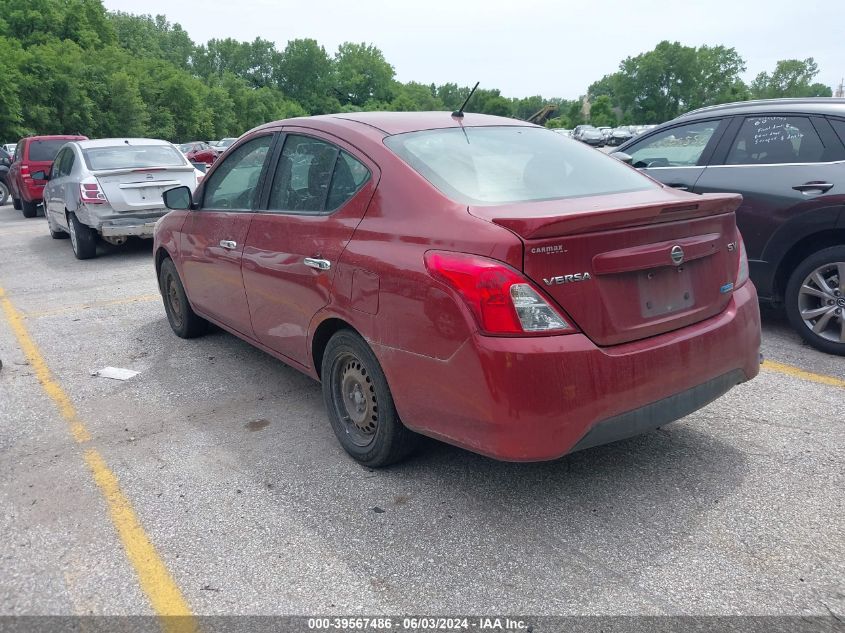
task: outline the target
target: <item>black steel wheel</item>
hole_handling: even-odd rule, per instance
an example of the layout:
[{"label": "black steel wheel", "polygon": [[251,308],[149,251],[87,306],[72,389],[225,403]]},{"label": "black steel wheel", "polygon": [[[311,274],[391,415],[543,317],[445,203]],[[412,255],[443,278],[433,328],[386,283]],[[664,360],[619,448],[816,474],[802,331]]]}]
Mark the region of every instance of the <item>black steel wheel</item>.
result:
[{"label": "black steel wheel", "polygon": [[330,339],[324,352],[321,373],[324,398],[333,430],[344,449],[355,459],[366,466],[383,467],[401,460],[408,456],[416,446],[419,436],[406,428],[398,417],[390,390],[380,365],[374,354],[363,338],[351,330],[341,330]]},{"label": "black steel wheel", "polygon": [[176,335],[186,339],[198,337],[206,333],[208,329],[208,322],[196,314],[191,307],[175,266],[172,260],[168,257],[162,262],[159,275],[159,284],[169,324]]}]

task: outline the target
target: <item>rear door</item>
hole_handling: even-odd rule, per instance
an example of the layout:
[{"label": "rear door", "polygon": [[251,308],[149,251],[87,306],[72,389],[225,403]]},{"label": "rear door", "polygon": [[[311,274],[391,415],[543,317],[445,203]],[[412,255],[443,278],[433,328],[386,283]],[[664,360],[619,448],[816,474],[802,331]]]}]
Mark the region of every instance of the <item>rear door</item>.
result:
[{"label": "rear door", "polygon": [[709,158],[728,124],[726,119],[715,118],[682,123],[647,136],[628,146],[623,151],[632,156],[632,165],[657,180],[677,189],[688,191],[695,191],[696,182],[703,172]]},{"label": "rear door", "polygon": [[332,287],[341,254],[363,216],[375,190],[378,178],[377,166],[354,148],[334,137],[305,129],[289,128],[268,189],[263,210],[256,213],[251,224],[243,257],[243,276],[257,340],[277,352],[304,365],[310,364],[306,342],[309,325],[314,315],[330,302]]},{"label": "rear door", "polygon": [[253,335],[241,271],[241,264],[245,241],[262,185],[275,135],[271,132],[265,132],[248,138],[230,153],[206,178],[197,196],[200,207],[189,214],[182,229],[181,244],[182,279],[192,306],[201,313],[247,336]]},{"label": "rear door", "polygon": [[[793,231],[824,227],[820,223],[828,222],[833,229],[841,203],[845,181],[845,148],[825,118],[810,116],[761,114],[738,119],[725,140],[714,154],[710,165],[705,169],[696,186],[696,192],[735,192],[743,194],[743,201],[737,212],[737,224],[745,242],[755,283],[760,283],[762,294],[767,295],[770,288],[770,278],[777,261],[767,262],[770,257],[766,252],[779,232],[788,231],[795,240],[787,240],[790,244],[801,238]],[[820,216],[812,222],[807,214],[830,208],[828,221]],[[789,223],[800,219],[803,226],[799,228]]]}]

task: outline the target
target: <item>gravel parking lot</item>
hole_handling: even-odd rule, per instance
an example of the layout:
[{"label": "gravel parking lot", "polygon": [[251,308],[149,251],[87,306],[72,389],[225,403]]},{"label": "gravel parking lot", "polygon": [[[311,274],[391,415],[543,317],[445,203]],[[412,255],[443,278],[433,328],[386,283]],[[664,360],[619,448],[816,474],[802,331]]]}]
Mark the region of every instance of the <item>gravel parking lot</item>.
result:
[{"label": "gravel parking lot", "polygon": [[[354,463],[340,448],[327,421],[318,384],[220,330],[193,342],[176,338],[169,329],[154,278],[150,241],[102,247],[96,260],[75,261],[68,241],[51,240],[43,217],[27,220],[9,205],[0,208],[0,315],[0,450],[0,530],[4,536],[0,569],[0,614],[153,614],[152,603],[166,593],[197,614],[700,614],[823,615],[845,613],[845,440],[845,371],[842,358],[824,355],[802,344],[777,313],[764,313],[764,367],[759,377],[690,417],[647,435],[539,464],[502,464],[430,440],[414,459],[384,471],[370,471]],[[91,376],[105,365],[133,369],[141,373],[125,382]],[[149,572],[151,551],[163,566]],[[132,549],[145,540],[150,550]]]}]

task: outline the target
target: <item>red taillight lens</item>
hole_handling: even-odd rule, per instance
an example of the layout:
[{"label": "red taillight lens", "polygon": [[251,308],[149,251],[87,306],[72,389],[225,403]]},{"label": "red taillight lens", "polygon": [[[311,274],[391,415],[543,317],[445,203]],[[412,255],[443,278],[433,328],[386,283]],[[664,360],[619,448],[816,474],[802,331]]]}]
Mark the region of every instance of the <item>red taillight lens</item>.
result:
[{"label": "red taillight lens", "polygon": [[739,259],[736,279],[734,289],[738,288],[746,282],[749,278],[749,264],[745,246],[741,236],[738,236],[739,250]]},{"label": "red taillight lens", "polygon": [[22,164],[20,168],[20,172],[22,177],[29,177],[30,175],[30,166],[26,164]]},{"label": "red taillight lens", "polygon": [[475,255],[437,251],[428,251],[425,256],[426,268],[432,276],[446,283],[459,293],[472,312],[483,333],[499,335],[559,334],[576,332],[575,327],[536,290],[531,283],[515,270],[500,262]]},{"label": "red taillight lens", "polygon": [[98,182],[95,180],[93,181],[87,181],[80,183],[80,201],[87,204],[103,204],[107,202],[106,197],[101,188]]}]

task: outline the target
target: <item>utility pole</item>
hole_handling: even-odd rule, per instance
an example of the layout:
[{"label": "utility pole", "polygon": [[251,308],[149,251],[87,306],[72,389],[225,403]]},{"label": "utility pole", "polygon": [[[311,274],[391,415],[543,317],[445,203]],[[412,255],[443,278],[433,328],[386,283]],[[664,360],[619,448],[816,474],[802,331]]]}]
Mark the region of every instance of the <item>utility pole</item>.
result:
[{"label": "utility pole", "polygon": [[836,97],[841,98],[845,97],[845,78],[843,78],[840,82],[840,83],[834,95]]}]

